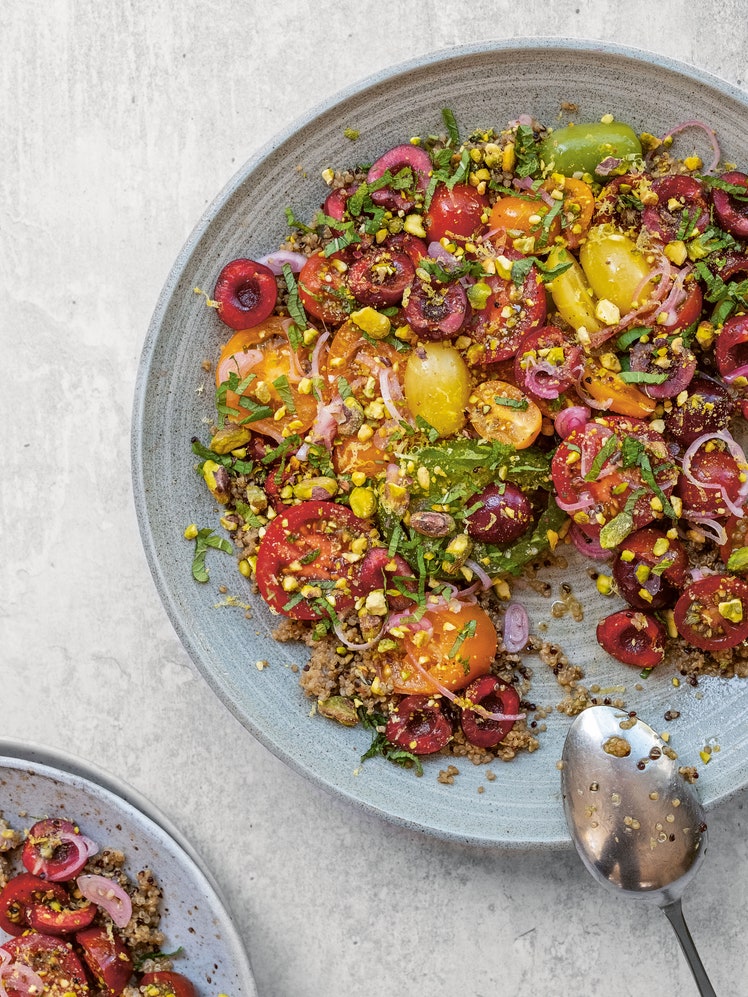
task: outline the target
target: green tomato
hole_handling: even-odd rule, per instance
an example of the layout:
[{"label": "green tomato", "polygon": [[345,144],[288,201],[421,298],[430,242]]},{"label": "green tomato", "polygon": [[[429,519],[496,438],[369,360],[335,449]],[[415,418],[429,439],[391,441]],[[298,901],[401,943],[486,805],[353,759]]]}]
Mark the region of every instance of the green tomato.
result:
[{"label": "green tomato", "polygon": [[609,156],[620,158],[631,156],[641,157],[642,150],[639,138],[630,126],[616,121],[608,123],[603,122],[572,124],[554,131],[544,139],[540,147],[540,158],[547,169],[571,177],[576,173],[595,174],[599,164]]},{"label": "green tomato", "polygon": [[579,257],[586,279],[598,299],[606,299],[616,305],[622,315],[647,300],[653,287],[645,280],[652,272],[653,268],[631,239],[607,225],[592,228],[580,250]]}]

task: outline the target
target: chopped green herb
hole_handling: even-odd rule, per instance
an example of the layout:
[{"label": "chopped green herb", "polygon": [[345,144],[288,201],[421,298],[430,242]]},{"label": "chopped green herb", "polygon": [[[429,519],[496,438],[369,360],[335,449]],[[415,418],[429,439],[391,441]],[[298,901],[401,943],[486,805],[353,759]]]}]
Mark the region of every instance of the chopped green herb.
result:
[{"label": "chopped green herb", "polygon": [[540,169],[540,161],[534,134],[532,128],[527,125],[519,125],[516,130],[515,141],[515,154],[516,160],[515,173],[520,177],[531,176]]},{"label": "chopped green herb", "polygon": [[206,565],[206,554],[209,549],[216,549],[231,554],[234,549],[230,541],[217,535],[209,528],[204,528],[199,530],[195,538],[195,548],[192,565],[192,574],[196,581],[203,583],[209,581],[209,574]]},{"label": "chopped green herb", "polygon": [[523,411],[528,409],[529,405],[529,400],[526,398],[517,399],[503,396],[494,396],[494,403],[505,407]]},{"label": "chopped green herb", "polygon": [[477,621],[473,619],[468,621],[460,630],[448,654],[449,659],[455,658],[466,639],[474,637],[477,629]]},{"label": "chopped green herb", "polygon": [[452,146],[459,147],[460,141],[459,132],[454,114],[449,108],[442,108],[442,116],[448,136],[449,142]]},{"label": "chopped green herb", "polygon": [[669,375],[666,373],[658,373],[642,371],[623,370],[619,372],[619,378],[626,383],[661,384],[668,380]]}]

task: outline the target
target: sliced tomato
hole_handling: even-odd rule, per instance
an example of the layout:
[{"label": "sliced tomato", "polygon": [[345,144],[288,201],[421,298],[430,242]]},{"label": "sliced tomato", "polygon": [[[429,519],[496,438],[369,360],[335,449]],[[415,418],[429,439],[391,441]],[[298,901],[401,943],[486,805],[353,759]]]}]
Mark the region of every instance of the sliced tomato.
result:
[{"label": "sliced tomato", "polygon": [[336,387],[341,376],[345,377],[352,394],[365,405],[371,400],[363,394],[369,377],[379,379],[383,376],[397,379],[400,383],[402,378],[400,367],[404,370],[405,364],[398,349],[385,341],[366,338],[361,329],[352,321],[346,321],[336,331],[330,343],[323,370],[328,382],[332,387]]},{"label": "sliced tomato", "polygon": [[310,427],[317,413],[317,402],[313,394],[302,394],[297,388],[303,376],[299,365],[300,356],[293,352],[286,330],[287,321],[277,317],[271,317],[254,328],[237,332],[223,347],[216,368],[216,382],[219,406],[229,421],[245,425],[255,432],[265,434],[279,440],[284,429],[302,434]]},{"label": "sliced tomato", "polygon": [[391,682],[396,692],[407,694],[434,694],[441,687],[451,691],[462,689],[478,676],[488,673],[496,653],[498,639],[495,627],[487,613],[478,606],[460,603],[456,606],[429,610],[422,616],[421,625],[424,629],[406,632],[400,652],[388,652],[383,663],[384,678]]},{"label": "sliced tomato", "polygon": [[[494,363],[514,356],[525,333],[545,325],[547,313],[546,293],[537,268],[533,264],[520,285],[497,274],[482,278],[491,290],[484,308],[475,310],[468,324],[468,329],[473,338],[484,347],[484,353],[475,361],[480,364]],[[521,255],[508,248],[504,255],[512,262],[520,260]]]},{"label": "sliced tomato", "polygon": [[[530,195],[506,195],[499,198],[492,208],[488,223],[489,231],[493,240],[503,245],[507,239],[519,249],[518,239],[523,241],[523,251],[530,253],[540,253],[549,250],[561,232],[561,221],[558,214],[550,216],[550,207],[541,197]],[[532,240],[531,245],[527,245],[527,240]]]},{"label": "sliced tomato", "polygon": [[146,997],[196,997],[196,990],[191,981],[184,975],[174,971],[161,971],[159,972],[151,972],[143,974],[139,982],[139,986]]},{"label": "sliced tomato", "polygon": [[98,984],[113,995],[119,995],[130,980],[134,971],[134,963],[128,947],[116,933],[102,927],[94,926],[77,933],[75,939],[82,951],[85,964]]},{"label": "sliced tomato", "polygon": [[310,257],[299,272],[297,282],[300,299],[307,313],[324,322],[334,325],[341,323],[347,318],[353,306],[351,294],[347,289],[345,275],[347,264],[342,254],[333,253],[329,257],[320,252]]},{"label": "sliced tomato", "polygon": [[450,188],[440,183],[436,187],[424,219],[425,227],[430,240],[439,241],[445,238],[450,241],[461,243],[476,238],[485,227],[489,206],[488,198],[469,185],[463,184],[455,184]]},{"label": "sliced tomato", "polygon": [[9,880],[0,892],[0,928],[10,935],[21,935],[29,925],[28,916],[29,910],[44,903],[53,901],[62,905],[67,904],[69,898],[66,889],[57,883],[50,882],[30,873],[20,873]]},{"label": "sliced tomato", "polygon": [[687,642],[702,650],[717,651],[736,647],[748,638],[748,581],[726,574],[707,575],[691,583],[678,600],[674,608],[674,620],[679,633]]},{"label": "sliced tomato", "polygon": [[[260,543],[257,556],[256,579],[262,596],[270,607],[278,612],[296,619],[315,620],[327,615],[343,613],[353,606],[357,591],[359,572],[358,562],[370,542],[373,528],[369,521],[360,519],[348,508],[332,502],[308,501],[288,508],[271,521]],[[351,550],[355,541],[359,541],[360,550]]]},{"label": "sliced tomato", "polygon": [[535,441],[542,427],[542,412],[536,403],[515,385],[500,380],[488,380],[476,387],[472,393],[467,412],[469,420],[477,432],[485,439],[493,440],[514,446],[517,450],[527,448]]},{"label": "sliced tomato", "polygon": [[[39,932],[52,935],[71,935],[89,926],[93,921],[98,910],[97,906],[92,903],[87,903],[80,906],[70,906],[53,905],[46,902],[37,904],[29,908],[27,915],[27,920],[30,927]],[[68,897],[65,903],[69,905],[71,901]]]},{"label": "sliced tomato", "polygon": [[623,663],[647,669],[655,667],[663,661],[666,632],[662,624],[653,616],[644,612],[626,609],[616,612],[603,619],[597,626],[597,639],[601,646],[612,656]]},{"label": "sliced tomato", "polygon": [[[44,990],[43,997],[88,997],[90,990],[83,964],[69,943],[60,938],[38,933],[30,933],[14,938],[3,944],[2,948],[10,954],[13,960],[33,970],[44,982]],[[9,997],[27,997],[28,992],[16,990],[10,981],[5,981],[5,987]]]},{"label": "sliced tomato", "polygon": [[[741,517],[731,516],[724,524],[726,536],[725,542],[720,548],[720,552],[723,562],[727,565],[731,558],[737,555],[739,551],[744,553],[740,559],[741,566],[740,571],[748,571],[748,514]],[[739,570],[733,568],[731,563],[730,570]]]},{"label": "sliced tomato", "polygon": [[593,408],[639,419],[644,419],[654,411],[657,403],[634,385],[623,380],[617,372],[609,370],[603,366],[596,357],[588,357],[581,375],[576,385],[576,389],[581,398]]},{"label": "sliced tomato", "polygon": [[452,725],[442,711],[438,697],[434,698],[427,695],[411,695],[403,698],[389,716],[384,734],[388,741],[416,755],[432,754],[445,746],[452,737]]},{"label": "sliced tomato", "polygon": [[552,459],[551,470],[559,506],[571,514],[584,532],[599,536],[601,528],[623,512],[630,517],[628,533],[622,531],[621,540],[634,530],[645,526],[660,515],[664,504],[662,499],[671,493],[678,477],[678,469],[670,459],[666,443],[662,436],[642,421],[621,416],[600,417],[573,431],[562,441]]},{"label": "sliced tomato", "polygon": [[[472,744],[483,747],[492,747],[503,741],[517,722],[513,719],[497,719],[498,715],[515,716],[519,713],[520,698],[516,689],[493,675],[485,675],[475,680],[466,688],[465,699],[470,703],[483,709],[479,710],[463,707],[460,722],[465,737]],[[496,717],[488,717],[487,713],[495,713]]]},{"label": "sliced tomato", "polygon": [[37,822],[30,828],[21,853],[22,862],[29,872],[44,879],[56,882],[72,880],[84,866],[89,856],[91,843],[72,822],[62,819],[45,819]]}]

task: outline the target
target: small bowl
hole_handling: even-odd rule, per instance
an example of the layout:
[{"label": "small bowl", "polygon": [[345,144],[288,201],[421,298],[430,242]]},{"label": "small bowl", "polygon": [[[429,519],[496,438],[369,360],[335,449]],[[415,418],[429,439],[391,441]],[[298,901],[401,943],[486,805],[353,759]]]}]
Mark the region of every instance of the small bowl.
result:
[{"label": "small bowl", "polygon": [[0,738],[0,782],[2,786],[2,815],[17,830],[42,817],[64,816],[77,822],[83,832],[100,846],[122,850],[126,858],[125,870],[133,877],[143,868],[151,868],[164,893],[162,926],[166,939],[166,951],[184,950],[173,968],[191,979],[200,994],[230,994],[239,997],[254,997],[257,993],[248,957],[217,885],[193,848],[162,814],[131,787],[80,759],[38,745]]},{"label": "small bowl", "polygon": [[[294,123],[244,165],[208,209],[175,262],[158,303],[143,350],[135,398],[132,440],[134,491],[143,544],[161,599],[178,634],[207,683],[241,722],[272,751],[302,773],[369,812],[445,838],[488,845],[535,847],[568,844],[556,768],[569,720],[552,709],[562,696],[549,669],[534,661],[533,700],[551,708],[537,753],[490,766],[494,779],[486,780],[487,769],[461,760],[454,785],[440,785],[435,775],[449,760],[427,760],[423,779],[376,758],[360,765],[369,735],[310,715],[311,705],[299,688],[296,670],[307,660],[305,647],[276,643],[270,635],[278,622],[239,576],[232,558],[213,552],[208,561],[211,582],[200,586],[191,577],[192,546],[182,537],[188,523],[217,528],[219,514],[193,468],[190,438],[205,435],[213,414],[213,389],[200,361],[216,357],[225,332],[193,288],[211,291],[221,267],[237,256],[257,257],[275,249],[286,234],[284,209],[290,205],[299,219],[311,218],[325,197],[323,169],[368,161],[411,136],[443,131],[442,109],[451,109],[463,135],[479,127],[500,127],[524,112],[550,124],[597,120],[608,112],[637,129],[663,135],[685,119],[701,119],[716,129],[726,159],[748,163],[748,97],[733,86],[671,60],[600,42],[517,40],[438,53],[368,79]],[[659,729],[669,708],[682,713],[672,733],[685,762],[696,764],[706,737],[718,732],[722,751],[699,779],[702,798],[707,807],[748,782],[748,684],[707,679],[697,689],[674,689],[669,676],[654,674],[635,691],[638,675],[601,653],[594,638],[594,623],[611,609],[588,576],[588,563],[578,560],[565,572],[548,573],[555,593],[568,574],[586,619],[577,623],[569,613],[556,619],[549,600],[519,587],[536,632],[541,628],[585,669],[585,683],[616,689],[625,683],[631,707]],[[694,129],[684,141],[695,144],[706,162],[711,156],[704,134]],[[346,128],[359,132],[355,143],[344,138]],[[258,671],[256,661],[268,661],[271,666]],[[220,588],[235,598],[230,606]]]}]

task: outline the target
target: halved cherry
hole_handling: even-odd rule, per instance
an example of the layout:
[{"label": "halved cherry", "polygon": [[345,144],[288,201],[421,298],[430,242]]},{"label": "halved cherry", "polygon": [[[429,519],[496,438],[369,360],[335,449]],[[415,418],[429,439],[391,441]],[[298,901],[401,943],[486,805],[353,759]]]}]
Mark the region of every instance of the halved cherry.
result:
[{"label": "halved cherry", "polygon": [[584,356],[582,348],[573,340],[570,334],[551,324],[527,331],[520,340],[515,356],[514,373],[517,385],[533,397],[548,400],[555,399],[578,380],[584,368]]},{"label": "halved cherry", "polygon": [[374,547],[369,550],[360,563],[358,580],[352,587],[354,594],[365,595],[376,589],[384,588],[388,606],[393,612],[402,612],[415,605],[415,601],[404,594],[409,591],[415,592],[417,583],[412,569],[405,559],[397,554],[390,556],[386,547]]},{"label": "halved cherry", "polygon": [[684,344],[680,337],[673,338],[670,330],[659,334],[653,334],[648,342],[637,342],[630,350],[630,367],[632,371],[666,377],[660,383],[646,383],[642,385],[644,392],[652,399],[674,398],[687,388],[696,370],[696,357],[692,350]]},{"label": "halved cherry", "polygon": [[83,835],[73,823],[64,819],[52,818],[36,822],[29,831],[21,853],[22,862],[28,871],[47,880],[61,882],[73,879],[83,868],[89,856],[97,850],[95,844]]},{"label": "halved cherry", "polygon": [[726,517],[740,504],[745,470],[720,438],[713,438],[705,441],[688,459],[688,475],[681,473],[675,491],[683,501],[683,516]]},{"label": "halved cherry", "polygon": [[128,983],[134,971],[134,963],[129,949],[117,934],[102,927],[94,926],[77,933],[74,938],[82,951],[85,964],[98,984],[114,995],[119,995]]},{"label": "halved cherry", "polygon": [[28,914],[29,910],[43,903],[53,901],[65,906],[69,899],[65,888],[56,883],[52,883],[30,873],[20,873],[9,880],[0,892],[0,928],[10,935],[20,935],[29,927]]},{"label": "halved cherry", "polygon": [[601,646],[612,656],[623,663],[643,668],[653,668],[663,660],[666,632],[662,624],[653,616],[645,612],[626,609],[612,614],[601,620],[597,627],[597,639]]},{"label": "halved cherry", "polygon": [[374,307],[380,307],[398,304],[402,301],[404,291],[412,282],[415,275],[415,267],[409,256],[404,252],[377,248],[367,252],[350,265],[347,276],[348,286],[357,302]]},{"label": "halved cherry", "polygon": [[[14,961],[30,968],[44,980],[44,990],[43,997],[88,997],[90,990],[85,971],[80,959],[70,944],[62,939],[39,933],[33,932],[9,940],[2,945],[2,949],[9,952]],[[8,981],[4,981],[8,997],[28,997],[28,992],[16,988]]]},{"label": "halved cherry", "polygon": [[385,735],[387,740],[416,755],[430,754],[438,751],[448,743],[452,735],[452,726],[442,711],[438,699],[424,695],[413,695],[404,697],[390,715],[386,726]]},{"label": "halved cherry", "polygon": [[460,283],[442,284],[417,280],[413,283],[405,308],[405,316],[408,323],[422,338],[432,341],[438,341],[453,338],[458,334],[465,321],[469,307],[465,292]]},{"label": "halved cherry", "polygon": [[684,546],[678,538],[669,538],[661,529],[650,526],[637,531],[628,536],[619,547],[613,567],[613,574],[619,593],[633,607],[640,610],[659,609],[675,603],[685,583],[688,558]]},{"label": "halved cherry", "polygon": [[249,259],[240,258],[232,261],[225,266],[220,273],[215,286],[214,297],[218,304],[218,314],[222,321],[231,328],[238,331],[250,328],[262,322],[273,313],[277,299],[277,285],[275,275],[268,267]]},{"label": "halved cherry", "polygon": [[672,175],[655,179],[652,183],[652,191],[658,195],[658,203],[646,206],[642,214],[643,224],[663,241],[668,242],[683,238],[695,229],[703,233],[709,222],[709,212],[704,185],[693,177],[682,175]]},{"label": "halved cherry", "polygon": [[748,379],[748,314],[739,314],[728,319],[725,323],[717,338],[715,349],[715,356],[718,368],[723,377],[728,383],[732,383],[738,378]]},{"label": "halved cherry", "polygon": [[146,997],[196,997],[196,989],[190,980],[182,974],[174,971],[162,971],[158,972],[151,972],[143,974],[139,982],[140,993],[145,993]]},{"label": "halved cherry", "polygon": [[746,193],[739,196],[714,186],[711,192],[713,206],[720,225],[730,233],[741,238],[748,237],[748,176],[740,171],[731,171],[721,175],[719,179],[731,185],[745,189]]},{"label": "halved cherry", "polygon": [[516,485],[511,482],[506,482],[500,485],[490,484],[470,499],[469,504],[473,509],[465,521],[467,533],[472,539],[493,544],[507,544],[519,538],[528,530],[533,520],[532,506],[526,494]]},{"label": "halved cherry", "polygon": [[704,434],[718,432],[728,428],[733,413],[734,403],[727,389],[723,383],[701,372],[697,372],[688,386],[685,397],[676,397],[671,408],[664,416],[667,433],[685,447]]},{"label": "halved cherry", "polygon": [[[473,704],[481,707],[485,712],[510,717],[517,715],[520,701],[518,692],[514,687],[503,682],[497,676],[485,675],[477,679],[465,689],[465,698]],[[461,714],[460,723],[466,739],[472,744],[482,747],[492,747],[503,741],[512,729],[516,721],[512,719],[496,719],[476,710],[464,708]]]}]

